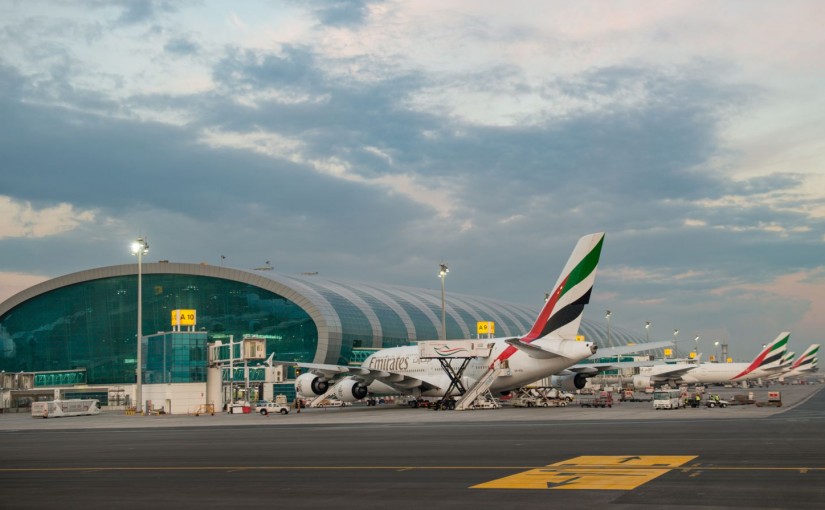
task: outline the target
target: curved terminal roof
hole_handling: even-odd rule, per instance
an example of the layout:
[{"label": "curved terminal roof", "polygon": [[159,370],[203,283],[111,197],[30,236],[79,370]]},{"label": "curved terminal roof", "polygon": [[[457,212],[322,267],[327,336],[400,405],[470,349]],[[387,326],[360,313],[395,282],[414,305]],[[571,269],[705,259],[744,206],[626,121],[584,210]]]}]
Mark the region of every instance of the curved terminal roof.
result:
[{"label": "curved terminal roof", "polygon": [[[264,289],[288,299],[306,311],[317,326],[318,342],[314,362],[338,363],[344,334],[357,335],[366,341],[364,347],[381,348],[384,337],[401,338],[408,342],[438,338],[441,327],[441,295],[440,290],[324,278],[316,275],[291,275],[235,269],[203,264],[158,262],[142,264],[143,274],[175,274],[201,276],[235,281]],[[539,309],[490,299],[451,292],[446,296],[447,338],[472,338],[476,336],[475,323],[481,321],[494,321],[496,329],[495,336],[517,336],[529,330]],[[93,280],[137,274],[137,263],[86,270],[52,279],[25,290],[0,304],[0,317],[27,300],[60,288]],[[606,330],[603,325],[584,319],[580,332],[599,346],[608,346]],[[611,327],[610,344],[619,345],[639,342],[639,337],[619,328]]]}]

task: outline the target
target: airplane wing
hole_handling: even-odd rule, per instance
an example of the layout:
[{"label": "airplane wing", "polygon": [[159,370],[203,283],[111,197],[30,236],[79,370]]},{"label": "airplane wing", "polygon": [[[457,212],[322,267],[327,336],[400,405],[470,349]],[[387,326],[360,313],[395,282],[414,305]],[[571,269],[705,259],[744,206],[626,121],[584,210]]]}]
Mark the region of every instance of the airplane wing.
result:
[{"label": "airplane wing", "polygon": [[400,392],[414,388],[420,387],[423,389],[435,388],[431,384],[425,381],[396,372],[370,369],[362,367],[309,363],[299,363],[294,365],[307,369],[312,373],[319,375],[329,380],[350,376],[359,381],[368,384],[376,380],[396,389]]},{"label": "airplane wing", "polygon": [[581,363],[573,366],[566,369],[567,375],[580,373],[588,376],[592,376],[608,370],[617,370],[627,368],[631,368],[651,366],[658,364],[657,361],[646,361],[623,362],[591,363]]},{"label": "airplane wing", "polygon": [[[642,361],[625,362],[615,361],[584,363],[580,363],[568,368],[558,375],[582,374],[586,376],[591,377],[608,370],[617,370],[627,368],[632,368],[655,365],[661,363],[656,361],[646,360]],[[621,355],[635,353],[647,350],[658,349],[674,345],[671,341],[661,341],[615,347],[611,348],[599,349],[593,358],[603,359]]]},{"label": "airplane wing", "polygon": [[594,356],[600,358],[636,353],[644,351],[674,346],[672,341],[660,341],[658,342],[652,342],[628,345],[616,347],[600,348]]}]

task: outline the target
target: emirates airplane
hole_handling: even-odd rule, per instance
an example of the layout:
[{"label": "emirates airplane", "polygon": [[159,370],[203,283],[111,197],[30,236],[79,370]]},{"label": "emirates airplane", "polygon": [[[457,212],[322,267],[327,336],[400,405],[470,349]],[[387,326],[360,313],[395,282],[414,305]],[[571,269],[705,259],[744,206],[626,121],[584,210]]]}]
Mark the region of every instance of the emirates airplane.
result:
[{"label": "emirates airplane", "polygon": [[796,361],[786,367],[786,370],[779,376],[784,379],[810,374],[816,371],[817,355],[820,345],[818,344],[813,344],[808,347]]},{"label": "emirates airplane", "polygon": [[[594,233],[581,238],[576,245],[554,287],[554,291],[544,305],[530,331],[520,337],[472,340],[484,346],[484,356],[471,357],[460,379],[469,389],[483,378],[491,392],[505,392],[561,372],[594,354],[598,346],[577,336],[584,308],[589,301],[603,244],[604,233]],[[454,397],[462,393],[455,385],[455,377],[451,377],[438,359],[421,356],[419,345],[383,349],[371,355],[358,367],[308,363],[296,363],[309,371],[296,378],[296,393],[305,398],[312,398],[325,394],[332,388],[336,397],[344,403],[364,399],[369,394],[377,395],[402,394],[417,397],[444,397],[448,389]],[[466,345],[466,341],[446,341],[439,351],[448,354],[452,346],[458,348]]]},{"label": "emirates airplane", "polygon": [[638,375],[634,376],[634,387],[639,388],[657,386],[666,383],[671,385],[688,384],[712,384],[735,383],[770,376],[782,370],[783,366],[782,362],[785,354],[790,333],[782,331],[776,339],[766,346],[751,363],[680,363],[664,364],[647,367],[640,367]]}]

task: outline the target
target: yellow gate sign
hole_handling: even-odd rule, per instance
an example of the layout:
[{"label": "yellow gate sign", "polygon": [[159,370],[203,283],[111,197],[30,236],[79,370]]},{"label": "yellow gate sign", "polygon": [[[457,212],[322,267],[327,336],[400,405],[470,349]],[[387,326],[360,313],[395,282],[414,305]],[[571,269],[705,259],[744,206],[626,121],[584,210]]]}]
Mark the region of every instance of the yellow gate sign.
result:
[{"label": "yellow gate sign", "polygon": [[495,323],[490,321],[485,321],[483,322],[477,322],[477,334],[482,335],[495,334]]},{"label": "yellow gate sign", "polygon": [[171,315],[171,322],[172,326],[196,326],[196,310],[192,309],[180,309],[178,310],[172,310]]}]

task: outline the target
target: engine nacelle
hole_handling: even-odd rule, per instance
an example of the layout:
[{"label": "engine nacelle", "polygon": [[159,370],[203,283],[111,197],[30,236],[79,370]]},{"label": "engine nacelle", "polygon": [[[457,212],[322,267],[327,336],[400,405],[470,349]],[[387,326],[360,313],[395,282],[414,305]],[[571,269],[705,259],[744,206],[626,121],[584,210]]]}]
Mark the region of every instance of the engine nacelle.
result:
[{"label": "engine nacelle", "polygon": [[312,373],[307,373],[299,376],[296,380],[295,384],[296,392],[303,397],[307,397],[309,398],[324,394],[329,388],[329,382]]},{"label": "engine nacelle", "polygon": [[340,382],[335,389],[335,394],[338,399],[343,402],[353,402],[365,398],[368,393],[367,385],[350,378],[348,378]]},{"label": "engine nacelle", "polygon": [[578,373],[573,375],[555,376],[551,376],[551,385],[556,388],[569,392],[574,392],[581,389],[586,385],[587,378],[584,374]]},{"label": "engine nacelle", "polygon": [[649,387],[653,387],[654,385],[652,381],[650,376],[638,375],[633,376],[633,385],[636,390],[642,390]]}]

